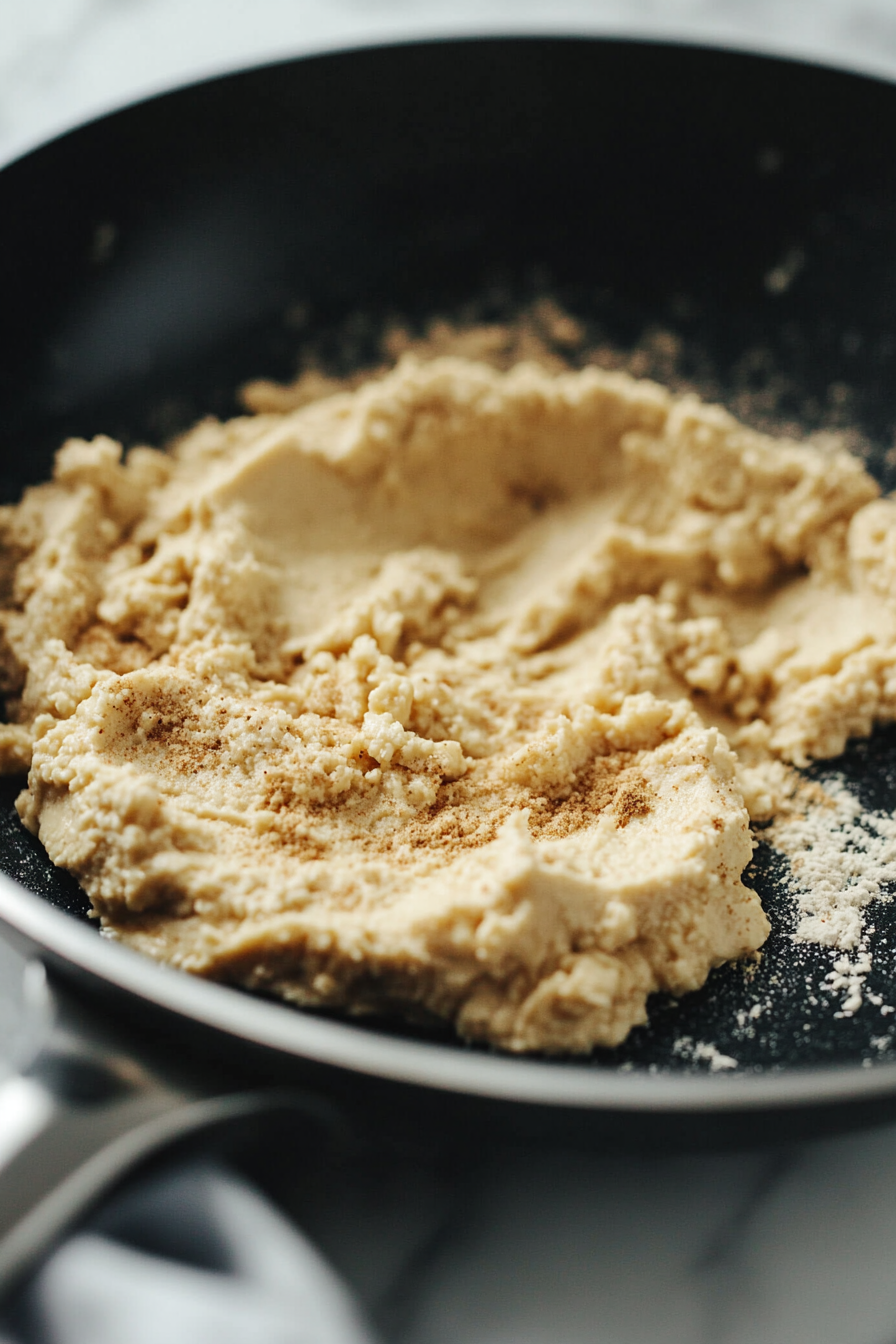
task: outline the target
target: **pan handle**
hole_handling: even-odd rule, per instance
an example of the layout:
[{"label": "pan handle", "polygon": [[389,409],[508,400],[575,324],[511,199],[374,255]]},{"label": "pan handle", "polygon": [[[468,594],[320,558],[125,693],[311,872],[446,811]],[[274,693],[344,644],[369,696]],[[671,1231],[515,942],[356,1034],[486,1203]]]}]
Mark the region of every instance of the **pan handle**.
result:
[{"label": "pan handle", "polygon": [[208,1097],[171,1084],[121,1050],[99,1019],[50,981],[42,962],[32,961],[25,970],[26,1022],[39,1037],[20,1073],[0,1084],[0,1295],[6,1295],[64,1233],[131,1169],[160,1149],[199,1130],[212,1129],[267,1110],[308,1104],[308,1098],[273,1089]]}]

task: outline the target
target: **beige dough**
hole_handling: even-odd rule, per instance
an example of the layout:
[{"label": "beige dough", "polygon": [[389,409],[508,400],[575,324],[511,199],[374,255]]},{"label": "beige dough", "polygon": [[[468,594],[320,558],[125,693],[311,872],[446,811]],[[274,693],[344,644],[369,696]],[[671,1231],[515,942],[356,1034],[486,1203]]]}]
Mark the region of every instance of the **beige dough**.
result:
[{"label": "beige dough", "polygon": [[31,769],[18,809],[55,861],[79,878],[108,935],[187,971],[276,993],[298,1004],[449,1018],[463,1035],[516,1051],[580,1052],[621,1043],[658,988],[679,994],[700,986],[714,965],[755,952],[769,929],[757,897],[740,880],[753,848],[748,819],[772,815],[781,764],[838,754],[849,737],[896,717],[896,511],[855,459],[832,443],[801,445],[750,432],[721,410],[613,372],[553,372],[526,362],[504,372],[467,358],[405,359],[394,369],[344,392],[326,382],[298,409],[201,424],[166,453],[72,440],[58,454],[54,479],[3,512],[3,666],[12,722],[0,731],[4,767]]}]

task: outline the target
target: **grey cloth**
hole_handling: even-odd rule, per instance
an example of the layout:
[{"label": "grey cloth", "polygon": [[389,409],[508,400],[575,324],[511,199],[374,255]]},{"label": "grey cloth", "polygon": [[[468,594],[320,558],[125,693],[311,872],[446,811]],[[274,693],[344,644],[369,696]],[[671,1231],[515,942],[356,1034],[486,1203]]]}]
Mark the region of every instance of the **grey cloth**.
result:
[{"label": "grey cloth", "polygon": [[199,1162],[164,1173],[127,1190],[52,1255],[19,1300],[7,1329],[14,1344],[376,1344],[350,1292],[315,1247],[255,1188],[220,1166]]}]

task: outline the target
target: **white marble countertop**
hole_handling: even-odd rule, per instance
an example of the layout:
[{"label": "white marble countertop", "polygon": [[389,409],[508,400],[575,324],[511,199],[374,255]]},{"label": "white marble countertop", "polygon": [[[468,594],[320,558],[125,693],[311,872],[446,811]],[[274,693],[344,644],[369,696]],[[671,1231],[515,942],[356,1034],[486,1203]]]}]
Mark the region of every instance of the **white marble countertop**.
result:
[{"label": "white marble countertop", "polygon": [[[412,1344],[779,1344],[887,1344],[896,1338],[896,1127],[777,1151],[683,1157],[584,1157],[561,1151],[509,1150],[450,1186],[413,1160],[308,1203],[307,1227],[371,1306],[399,1293],[401,1306],[391,1338]],[[91,115],[186,80],[280,56],[367,41],[453,32],[554,31],[652,34],[784,52],[896,77],[896,0],[468,0],[38,0],[0,0],[0,161]],[[18,1022],[19,958],[0,942],[0,1073],[8,1069]]]}]

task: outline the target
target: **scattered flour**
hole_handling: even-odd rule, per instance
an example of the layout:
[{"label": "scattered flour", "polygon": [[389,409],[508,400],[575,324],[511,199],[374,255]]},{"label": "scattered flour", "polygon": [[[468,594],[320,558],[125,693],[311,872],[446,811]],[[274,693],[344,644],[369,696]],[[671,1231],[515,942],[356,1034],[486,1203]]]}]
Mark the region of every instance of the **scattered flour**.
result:
[{"label": "scattered flour", "polygon": [[845,991],[840,1010],[833,1015],[837,1018],[851,1017],[863,1004],[863,987],[867,976],[872,969],[871,955],[863,941],[853,961],[847,954],[838,958],[832,971],[827,974],[824,988],[827,992],[834,993]]},{"label": "scattered flour", "polygon": [[773,1003],[770,997],[762,1001],[756,1001],[748,1008],[738,1010],[736,1014],[737,1025],[741,1032],[750,1039],[755,1035],[755,1029],[754,1025],[763,1015],[773,1009]]},{"label": "scattered flour", "polygon": [[673,1053],[689,1062],[708,1064],[710,1073],[738,1068],[738,1061],[732,1057],[723,1053],[715,1046],[709,1043],[694,1040],[691,1036],[682,1036],[676,1040],[673,1046]]},{"label": "scattered flour", "polygon": [[[876,899],[891,900],[884,888],[896,879],[896,819],[884,812],[866,810],[840,775],[832,775],[819,784],[801,786],[794,797],[794,807],[778,818],[764,836],[790,863],[789,885],[797,906],[795,941],[816,943],[842,952],[825,978],[824,992],[844,995],[835,1017],[850,1017],[862,1006],[864,983],[873,966],[869,938],[874,930],[866,925],[865,916],[869,904]],[[883,1013],[892,1011],[876,994],[866,996]]]}]

